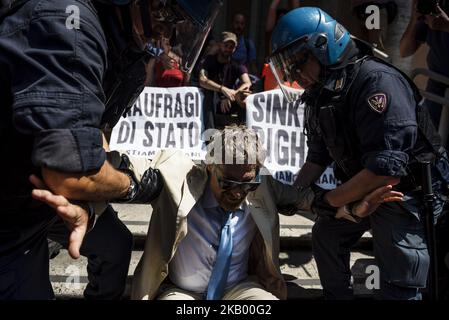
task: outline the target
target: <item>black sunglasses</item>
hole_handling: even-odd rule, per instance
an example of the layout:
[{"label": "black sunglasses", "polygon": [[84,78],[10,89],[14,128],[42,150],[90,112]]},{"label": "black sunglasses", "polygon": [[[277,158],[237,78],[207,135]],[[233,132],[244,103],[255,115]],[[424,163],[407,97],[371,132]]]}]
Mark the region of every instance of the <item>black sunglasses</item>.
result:
[{"label": "black sunglasses", "polygon": [[257,174],[253,181],[247,182],[236,181],[228,179],[225,179],[217,176],[217,179],[219,187],[224,190],[227,191],[237,188],[241,188],[245,192],[255,191],[259,186],[261,182],[259,174]]}]

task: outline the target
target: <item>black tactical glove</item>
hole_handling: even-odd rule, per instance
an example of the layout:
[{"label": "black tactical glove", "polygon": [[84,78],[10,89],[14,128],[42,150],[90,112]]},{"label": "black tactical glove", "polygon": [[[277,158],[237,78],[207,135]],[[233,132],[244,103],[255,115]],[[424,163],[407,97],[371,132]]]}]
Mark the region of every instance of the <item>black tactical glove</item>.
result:
[{"label": "black tactical glove", "polygon": [[319,216],[326,216],[335,217],[338,209],[339,208],[331,206],[325,199],[325,194],[330,191],[314,185],[310,188],[312,188],[315,194],[314,200],[313,200],[312,204],[311,209],[313,213]]},{"label": "black tactical glove", "polygon": [[163,179],[159,171],[159,170],[151,168],[144,169],[139,172],[132,163],[129,157],[125,154],[121,154],[117,151],[113,151],[108,153],[107,157],[109,162],[117,169],[128,175],[130,179],[130,186],[128,190],[128,194],[123,198],[114,200],[114,202],[123,203],[129,203],[148,204],[157,197],[158,197],[163,187]]},{"label": "black tactical glove", "polygon": [[311,207],[315,197],[314,190],[310,187],[300,187],[296,187],[298,194],[297,202],[293,204],[284,206],[278,206],[278,212],[283,215],[291,216],[297,214],[301,214],[301,212],[307,211],[307,212],[311,211]]},{"label": "black tactical glove", "polygon": [[277,207],[278,211],[278,213],[287,216],[292,216],[299,213],[300,211],[296,206],[292,205],[288,206],[279,206]]}]

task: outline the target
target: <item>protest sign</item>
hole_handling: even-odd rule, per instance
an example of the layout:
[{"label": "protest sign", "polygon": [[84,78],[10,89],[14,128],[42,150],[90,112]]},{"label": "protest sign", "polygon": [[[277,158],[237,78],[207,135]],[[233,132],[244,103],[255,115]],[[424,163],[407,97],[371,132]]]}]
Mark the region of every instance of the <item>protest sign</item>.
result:
[{"label": "protest sign", "polygon": [[160,149],[174,148],[181,149],[194,160],[204,159],[203,142],[201,138],[202,124],[202,109],[203,95],[199,88],[193,87],[163,88],[146,87],[127,114],[117,123],[112,132],[110,144],[111,150],[119,150],[135,156],[141,156],[151,159]]},{"label": "protest sign", "polygon": [[[146,87],[134,105],[113,129],[110,144],[111,149],[126,152],[131,155],[144,157],[152,159],[157,152],[162,149],[173,148],[181,149],[193,160],[204,160],[206,153],[202,136],[202,121],[203,95],[200,89],[195,87],[163,88]],[[304,107],[300,102],[288,103],[279,89],[250,95],[247,99],[247,125],[257,131],[267,151],[267,157],[265,164],[275,178],[285,183],[292,184],[296,178],[296,174],[304,163],[307,153],[306,137],[303,130]],[[336,183],[332,168],[328,168],[322,175],[317,183],[322,187],[328,189],[334,188]]]},{"label": "protest sign", "polygon": [[[267,151],[267,157],[265,164],[275,178],[285,183],[292,184],[296,178],[296,174],[304,163],[307,153],[306,137],[303,129],[304,107],[299,100],[290,104],[284,97],[280,89],[268,91],[254,94],[249,96],[246,101],[247,109],[247,125],[257,131]],[[322,187],[328,189],[335,188],[336,182],[332,168],[327,168],[317,183]]]}]

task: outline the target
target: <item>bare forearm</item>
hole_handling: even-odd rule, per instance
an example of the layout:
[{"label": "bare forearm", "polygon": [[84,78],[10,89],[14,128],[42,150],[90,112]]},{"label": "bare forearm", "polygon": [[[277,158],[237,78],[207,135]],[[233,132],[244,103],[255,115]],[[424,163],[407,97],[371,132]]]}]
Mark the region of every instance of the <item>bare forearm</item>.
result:
[{"label": "bare forearm", "polygon": [[378,187],[384,186],[390,184],[398,178],[387,176],[381,176],[377,175],[366,169],[364,169],[355,176],[345,183],[335,189],[331,191],[326,194],[326,199],[332,207],[340,207],[344,205],[361,199]]},{"label": "bare forearm", "polygon": [[306,162],[302,167],[298,174],[298,175],[294,184],[297,186],[302,187],[307,187],[316,182],[318,178],[319,178],[326,168],[322,166],[310,162]]},{"label": "bare forearm", "polygon": [[200,76],[199,81],[200,79],[200,86],[205,89],[215,91],[220,93],[223,86],[219,84],[218,84],[212,80],[211,80],[204,76]]},{"label": "bare forearm", "polygon": [[280,2],[280,0],[273,0],[270,6],[268,11],[266,24],[265,29],[266,31],[270,31],[273,30],[274,27],[276,22],[276,11],[278,6]]},{"label": "bare forearm", "polygon": [[420,42],[416,40],[416,22],[417,24],[416,18],[412,17],[400,41],[400,53],[401,57],[407,57],[414,54],[417,50],[421,44]]},{"label": "bare forearm", "polygon": [[94,201],[107,201],[124,197],[127,193],[129,185],[129,179],[127,175],[115,169],[106,161],[99,171],[91,174],[77,174],[60,172],[45,168],[42,168],[42,174],[44,181],[53,193],[60,195],[73,200]]},{"label": "bare forearm", "polygon": [[236,91],[242,91],[242,90],[244,91],[249,90],[252,84],[250,80],[249,82],[244,82],[238,87]]}]

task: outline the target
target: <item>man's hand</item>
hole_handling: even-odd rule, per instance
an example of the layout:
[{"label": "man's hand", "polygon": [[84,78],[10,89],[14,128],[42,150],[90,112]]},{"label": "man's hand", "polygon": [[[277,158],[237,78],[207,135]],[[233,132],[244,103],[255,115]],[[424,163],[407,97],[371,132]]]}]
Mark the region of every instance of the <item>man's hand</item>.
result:
[{"label": "man's hand", "polygon": [[437,5],[436,10],[437,8],[437,14],[425,15],[425,20],[428,26],[433,30],[441,31],[445,32],[449,32],[449,18],[447,14]]},{"label": "man's hand", "polygon": [[70,203],[65,197],[59,195],[55,195],[49,191],[41,179],[34,175],[30,176],[30,181],[37,189],[32,190],[32,197],[37,200],[43,202],[52,207],[63,220],[71,232],[69,239],[69,245],[68,250],[71,257],[75,259],[79,258],[80,254],[79,251],[86,233],[89,219],[88,213],[85,209],[78,205]]},{"label": "man's hand", "polygon": [[248,96],[252,93],[248,88],[248,90],[238,89],[236,95],[236,100],[239,106],[243,108],[247,107],[246,106],[246,101],[245,101]]},{"label": "man's hand", "polygon": [[246,82],[242,84],[237,90],[238,91],[249,91],[251,94],[251,89],[250,91],[252,84],[251,82],[247,83]]},{"label": "man's hand", "polygon": [[221,87],[221,92],[232,102],[236,101],[235,100],[235,96],[237,92],[236,90],[230,89],[224,86]]},{"label": "man's hand", "polygon": [[231,104],[230,100],[226,98],[227,99],[222,99],[220,103],[220,106],[221,112],[226,113],[228,113],[231,109]]},{"label": "man's hand", "polygon": [[165,53],[162,54],[162,55],[158,57],[159,61],[161,62],[163,67],[165,70],[174,69],[175,65],[175,63],[174,59],[167,54]]},{"label": "man's hand", "polygon": [[358,217],[363,218],[368,216],[374,212],[381,204],[385,202],[389,202],[402,201],[404,195],[400,192],[392,190],[393,186],[392,185],[388,185],[376,189],[366,196],[360,201],[355,204],[352,210],[352,214]]}]

